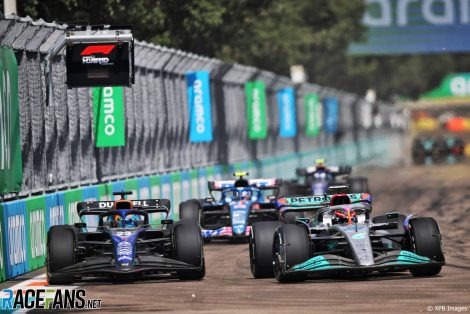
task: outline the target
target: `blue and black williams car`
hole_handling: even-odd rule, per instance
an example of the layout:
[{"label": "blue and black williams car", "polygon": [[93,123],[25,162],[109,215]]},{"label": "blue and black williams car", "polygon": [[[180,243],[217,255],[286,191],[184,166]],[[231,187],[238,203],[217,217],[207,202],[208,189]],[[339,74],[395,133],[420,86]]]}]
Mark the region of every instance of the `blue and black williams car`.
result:
[{"label": "blue and black williams car", "polygon": [[[125,196],[133,192],[119,192],[113,194],[122,196],[120,200],[112,201],[101,201],[81,202],[77,204],[77,211],[81,221],[84,216],[90,215],[98,217],[98,226],[88,226],[83,222],[72,225],[58,225],[50,227],[47,240],[47,278],[49,284],[71,284],[89,277],[139,278],[143,275],[161,274],[166,276],[170,275],[183,280],[201,280],[205,275],[205,268],[203,248],[200,227],[192,221],[181,220],[175,223],[167,217],[170,210],[170,201],[166,199],[126,200]],[[161,213],[164,217],[160,226],[154,227],[149,224],[149,216],[153,213]]]}]

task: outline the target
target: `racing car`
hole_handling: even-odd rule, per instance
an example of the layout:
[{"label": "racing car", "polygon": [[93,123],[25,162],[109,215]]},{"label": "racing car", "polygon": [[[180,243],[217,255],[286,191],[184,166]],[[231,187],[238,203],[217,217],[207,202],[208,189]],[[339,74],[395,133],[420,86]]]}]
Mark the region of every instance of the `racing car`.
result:
[{"label": "racing car", "polygon": [[[93,215],[98,217],[98,225],[92,228],[83,223],[77,223],[73,225],[57,225],[50,228],[47,235],[47,280],[49,284],[71,284],[86,277],[114,277],[137,278],[142,275],[157,274],[171,275],[182,280],[201,280],[205,275],[205,266],[202,240],[199,226],[190,221],[181,220],[175,223],[167,217],[170,209],[170,201],[166,199],[126,200],[124,195],[129,195],[133,192],[118,192],[112,194],[121,196],[121,200],[111,201],[93,201],[81,202],[77,204],[77,211],[81,221],[85,215]],[[154,229],[149,223],[149,215],[153,213],[162,213],[167,216],[161,221],[162,226]]]},{"label": "racing car", "polygon": [[[250,264],[254,278],[275,277],[280,283],[304,281],[308,276],[362,276],[376,271],[383,273],[409,270],[413,276],[431,276],[439,274],[445,261],[441,246],[441,237],[437,222],[432,217],[417,217],[413,215],[406,216],[393,212],[370,219],[371,209],[371,195],[366,193],[355,193],[351,194],[338,193],[331,195],[316,195],[305,197],[295,197],[281,198],[277,201],[282,222],[261,222],[253,225],[250,241]],[[283,223],[282,217],[289,212],[304,213],[304,215],[299,215],[295,223]]]},{"label": "racing car", "polygon": [[271,179],[254,179],[248,180],[243,177],[250,175],[246,172],[237,172],[233,175],[240,178],[236,180],[208,181],[208,187],[212,197],[201,200],[189,200],[180,204],[180,218],[194,221],[200,223],[204,240],[208,242],[213,238],[246,238],[250,235],[251,224],[257,221],[269,221],[278,220],[278,216],[275,201],[277,197],[282,180],[273,178]]},{"label": "racing car", "polygon": [[464,143],[462,139],[453,135],[437,136],[429,136],[421,136],[414,139],[412,146],[412,158],[415,164],[422,164],[428,161],[437,162],[445,161],[446,160],[450,162],[461,159],[464,154]]},{"label": "racing car", "polygon": [[296,168],[296,175],[300,179],[285,181],[283,192],[281,196],[294,195],[306,196],[314,194],[322,194],[327,193],[330,186],[346,184],[350,186],[350,192],[354,193],[369,192],[368,181],[366,177],[351,177],[350,175],[352,170],[351,166],[343,165],[339,166],[333,165],[327,167],[325,164],[326,159],[317,159],[315,162],[315,166],[304,168]]}]

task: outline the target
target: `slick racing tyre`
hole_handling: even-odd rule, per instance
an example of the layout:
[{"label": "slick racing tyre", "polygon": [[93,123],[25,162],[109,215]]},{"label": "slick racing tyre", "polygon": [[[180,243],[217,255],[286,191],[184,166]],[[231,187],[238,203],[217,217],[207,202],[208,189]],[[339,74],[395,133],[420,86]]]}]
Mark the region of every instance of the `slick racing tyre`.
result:
[{"label": "slick racing tyre", "polygon": [[185,280],[201,280],[205,275],[205,268],[203,248],[203,243],[200,229],[196,224],[184,222],[182,223],[176,223],[173,230],[173,241],[175,256],[175,258],[179,261],[198,267],[196,270],[182,270],[177,272],[178,279]]},{"label": "slick racing tyre", "polygon": [[198,201],[196,200],[189,200],[179,204],[179,207],[180,219],[188,221],[192,221],[197,224],[201,223],[200,222],[200,211],[201,207]]},{"label": "slick racing tyre", "polygon": [[[430,217],[421,217],[410,220],[410,232],[411,248],[416,254],[427,257],[438,262],[443,262],[445,261],[441,245],[441,238],[439,229],[436,221]],[[416,277],[427,276],[433,276],[440,273],[442,266],[438,265],[439,266],[432,266],[425,268],[419,268],[410,270],[411,274]]]},{"label": "slick racing tyre", "polygon": [[48,237],[47,248],[48,252],[47,257],[47,280],[49,285],[63,285],[72,284],[74,280],[74,277],[69,275],[63,275],[57,272],[64,268],[73,265],[75,262],[76,232],[72,226],[59,225],[57,226],[52,226],[48,233]]},{"label": "slick racing tyre", "polygon": [[294,224],[296,220],[297,217],[301,218],[305,217],[303,212],[286,212],[284,215],[284,219],[287,224]]},{"label": "slick racing tyre", "polygon": [[281,283],[296,282],[300,282],[306,280],[306,274],[302,273],[286,273],[286,270],[297,264],[304,262],[310,258],[310,241],[306,230],[303,226],[292,224],[286,224],[277,229],[274,236],[274,273],[277,280]]},{"label": "slick racing tyre", "polygon": [[250,263],[252,275],[256,278],[271,278],[274,276],[273,267],[273,238],[275,230],[280,226],[280,222],[276,221],[265,221],[263,222],[256,222],[252,225],[249,243]]},{"label": "slick racing tyre", "polygon": [[369,193],[368,179],[364,177],[354,177],[349,179],[350,191],[350,193]]}]

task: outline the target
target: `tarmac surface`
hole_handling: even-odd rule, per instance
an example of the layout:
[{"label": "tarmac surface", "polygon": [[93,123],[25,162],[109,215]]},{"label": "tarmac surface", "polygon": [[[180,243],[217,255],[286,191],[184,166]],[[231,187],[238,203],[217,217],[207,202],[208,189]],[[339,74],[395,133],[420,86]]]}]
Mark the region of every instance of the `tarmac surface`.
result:
[{"label": "tarmac surface", "polygon": [[197,282],[159,279],[131,282],[87,282],[81,285],[87,291],[87,298],[102,299],[102,313],[131,312],[157,312],[244,313],[365,313],[470,312],[470,242],[468,238],[470,227],[470,163],[453,165],[413,166],[368,169],[357,173],[368,176],[373,198],[373,216],[390,211],[399,211],[405,214],[417,213],[423,216],[432,216],[438,221],[443,237],[446,264],[438,277],[414,278],[407,272],[385,275],[373,275],[358,279],[317,279],[295,284],[280,284],[274,279],[253,279],[249,267],[248,244],[236,244],[221,242],[206,244],[205,249],[207,274],[205,279]]}]

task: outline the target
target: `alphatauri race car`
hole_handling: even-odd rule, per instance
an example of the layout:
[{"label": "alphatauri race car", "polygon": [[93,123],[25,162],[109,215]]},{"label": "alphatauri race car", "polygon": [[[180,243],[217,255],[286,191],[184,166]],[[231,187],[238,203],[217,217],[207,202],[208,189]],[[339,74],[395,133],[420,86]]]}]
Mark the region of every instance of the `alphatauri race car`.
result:
[{"label": "alphatauri race car", "polygon": [[80,218],[89,215],[98,216],[98,225],[92,228],[83,223],[77,223],[73,225],[59,225],[50,227],[47,237],[47,276],[49,284],[71,284],[86,277],[115,277],[136,278],[141,275],[156,274],[172,275],[183,280],[201,280],[205,275],[205,268],[202,237],[199,226],[191,221],[182,220],[175,223],[169,219],[162,219],[162,227],[156,228],[149,225],[149,214],[156,213],[162,213],[168,215],[170,211],[170,201],[166,199],[126,200],[124,195],[129,195],[133,192],[118,192],[113,195],[121,195],[121,199],[114,201],[97,201],[81,202],[77,204],[77,211]]},{"label": "alphatauri race car", "polygon": [[[253,225],[250,241],[250,262],[252,272],[255,278],[271,277],[275,276],[280,283],[302,281],[311,276],[362,276],[377,271],[381,273],[387,272],[410,271],[413,276],[432,276],[438,274],[445,262],[441,246],[441,237],[437,222],[431,217],[404,216],[398,213],[389,213],[370,219],[371,208],[371,196],[365,193],[347,194],[338,193],[333,195],[316,195],[305,197],[295,197],[281,198],[277,201],[281,217],[281,222],[261,222]],[[299,213],[295,223],[284,223],[283,216],[290,212]]]},{"label": "alphatauri race car", "polygon": [[181,203],[179,209],[181,218],[199,222],[202,228],[202,234],[206,242],[214,238],[247,238],[250,233],[252,223],[258,221],[277,221],[278,217],[275,200],[279,191],[279,187],[282,181],[279,179],[252,179],[248,180],[243,177],[249,174],[246,172],[238,172],[233,175],[239,177],[237,180],[209,181],[208,185],[212,198],[198,200],[194,199]]}]

